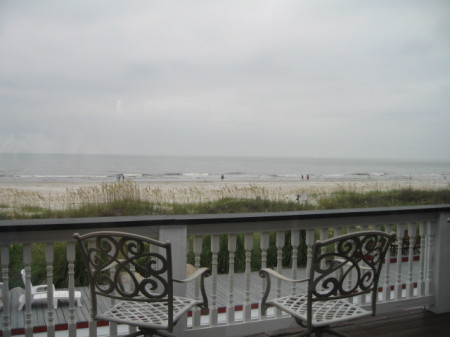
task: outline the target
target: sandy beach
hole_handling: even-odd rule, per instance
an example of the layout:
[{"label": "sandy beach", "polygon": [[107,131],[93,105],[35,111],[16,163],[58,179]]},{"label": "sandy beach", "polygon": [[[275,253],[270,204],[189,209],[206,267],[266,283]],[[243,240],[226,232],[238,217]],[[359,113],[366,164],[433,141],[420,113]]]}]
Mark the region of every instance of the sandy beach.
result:
[{"label": "sandy beach", "polygon": [[[448,180],[396,181],[311,181],[268,181],[246,182],[242,181],[190,182],[137,182],[129,180],[128,193],[138,194],[141,199],[159,203],[171,203],[176,202],[180,203],[216,200],[224,197],[253,198],[257,197],[274,200],[295,201],[298,194],[302,194],[308,201],[312,202],[319,196],[339,190],[350,190],[364,192],[375,190],[383,191],[401,188],[428,189],[442,189],[449,188]],[[117,183],[102,184],[98,183],[36,182],[19,183],[15,182],[8,183],[2,182],[0,186],[0,204],[11,206],[21,204],[46,206],[59,208],[69,204],[73,205],[88,200],[101,202]]]}]

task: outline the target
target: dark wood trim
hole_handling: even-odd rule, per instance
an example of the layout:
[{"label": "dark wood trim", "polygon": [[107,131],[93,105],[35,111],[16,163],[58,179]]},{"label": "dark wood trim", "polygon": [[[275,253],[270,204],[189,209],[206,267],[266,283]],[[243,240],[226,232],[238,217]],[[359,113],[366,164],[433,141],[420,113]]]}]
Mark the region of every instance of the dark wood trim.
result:
[{"label": "dark wood trim", "polygon": [[184,224],[189,225],[212,224],[221,224],[247,222],[255,222],[278,221],[301,220],[336,218],[371,217],[375,216],[390,215],[418,214],[429,213],[450,212],[450,204],[443,205],[414,206],[392,207],[364,208],[347,209],[281,212],[255,213],[214,214],[192,215],[150,216],[128,216],[106,217],[82,218],[42,219],[10,220],[0,220],[0,233],[5,232],[16,232],[35,231],[89,229],[93,227],[97,228],[155,226],[166,226]]}]

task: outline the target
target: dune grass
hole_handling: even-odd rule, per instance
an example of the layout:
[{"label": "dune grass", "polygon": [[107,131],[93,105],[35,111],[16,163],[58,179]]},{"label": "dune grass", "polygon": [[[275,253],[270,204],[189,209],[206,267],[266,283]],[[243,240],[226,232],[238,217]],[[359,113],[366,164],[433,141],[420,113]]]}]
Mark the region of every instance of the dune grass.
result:
[{"label": "dune grass", "polygon": [[318,200],[317,209],[354,208],[384,207],[397,206],[424,205],[441,204],[450,204],[450,189],[434,190],[422,190],[406,188],[387,191],[376,191],[360,192],[353,190],[340,190]]},{"label": "dune grass", "polygon": [[305,203],[287,200],[275,190],[270,191],[260,186],[225,186],[221,189],[209,190],[205,191],[195,187],[184,188],[176,190],[163,191],[158,187],[147,187],[142,189],[132,180],[128,181],[80,188],[75,190],[69,189],[64,193],[52,197],[43,196],[36,192],[10,191],[9,197],[2,201],[0,209],[0,219],[49,218],[95,217],[106,216],[163,215],[271,212],[294,211],[320,209],[356,208],[414,205],[450,204],[450,188],[436,190],[425,190],[409,188],[400,188],[389,190],[362,191],[355,188],[344,188],[327,193],[315,193],[313,203]]}]

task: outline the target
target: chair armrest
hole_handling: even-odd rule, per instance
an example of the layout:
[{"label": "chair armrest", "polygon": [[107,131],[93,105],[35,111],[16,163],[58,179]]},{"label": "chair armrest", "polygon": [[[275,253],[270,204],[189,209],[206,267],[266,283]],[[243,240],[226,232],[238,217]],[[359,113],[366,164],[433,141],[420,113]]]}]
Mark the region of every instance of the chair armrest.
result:
[{"label": "chair armrest", "polygon": [[309,278],[303,279],[298,279],[298,280],[287,277],[269,268],[264,268],[259,271],[259,273],[260,277],[266,279],[265,286],[264,294],[261,303],[261,311],[262,315],[265,315],[268,306],[266,302],[271,289],[271,277],[269,276],[273,276],[283,281],[289,282],[292,283],[299,283],[307,281],[309,281]]},{"label": "chair armrest", "polygon": [[203,303],[199,305],[202,308],[208,313],[209,311],[208,300],[205,289],[204,282],[204,278],[210,276],[211,272],[208,268],[200,268],[197,270],[191,275],[185,279],[181,280],[175,279],[173,279],[174,282],[183,283],[189,282],[198,279],[200,276],[200,289],[202,297],[202,301]]},{"label": "chair armrest", "polygon": [[34,293],[47,292],[47,285],[38,285],[40,286],[36,286],[32,287],[32,292]]},{"label": "chair armrest", "polygon": [[309,280],[309,278],[301,279],[293,279],[285,276],[281,274],[276,271],[269,268],[264,268],[260,270],[259,273],[262,278],[264,278],[268,275],[270,275],[282,280],[285,281],[293,283],[299,283],[304,282]]},{"label": "chair armrest", "polygon": [[182,280],[177,279],[173,279],[174,282],[183,283],[189,282],[203,275],[204,277],[208,277],[210,274],[211,273],[209,269],[202,267],[204,268],[200,268],[186,278]]},{"label": "chair armrest", "polygon": [[[32,289],[32,294],[44,292],[47,293],[48,291],[48,286],[46,285],[39,285],[37,286],[33,286]],[[53,283],[52,286],[53,292],[57,291]]]}]

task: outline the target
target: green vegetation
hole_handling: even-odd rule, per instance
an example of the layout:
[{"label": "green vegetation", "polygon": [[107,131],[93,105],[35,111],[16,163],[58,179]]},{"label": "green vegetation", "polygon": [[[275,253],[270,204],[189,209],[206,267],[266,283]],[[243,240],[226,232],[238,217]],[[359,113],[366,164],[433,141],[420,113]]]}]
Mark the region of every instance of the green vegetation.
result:
[{"label": "green vegetation", "polygon": [[419,205],[446,204],[450,204],[450,189],[434,190],[396,189],[398,190],[384,191],[371,191],[362,193],[362,192],[342,190],[334,193],[326,197],[319,200],[317,208],[322,209],[353,208],[382,207],[396,206]]},{"label": "green vegetation", "polygon": [[[65,194],[59,195],[54,199],[46,198],[35,192],[12,191],[7,202],[0,203],[0,219],[59,218],[112,216],[155,215],[204,214],[261,212],[274,212],[322,209],[354,208],[441,204],[450,204],[450,188],[435,190],[424,190],[409,188],[395,189],[387,191],[378,190],[370,191],[359,191],[355,188],[345,188],[329,193],[314,193],[310,203],[300,203],[293,201],[288,201],[278,194],[269,192],[263,187],[254,186],[240,187],[235,186],[231,187],[225,186],[221,189],[207,192],[191,187],[176,191],[168,191],[164,192],[158,187],[149,187],[141,189],[132,180],[118,183],[104,184],[72,190],[67,190]],[[177,202],[181,198],[175,194],[184,194],[181,202]]]},{"label": "green vegetation", "polygon": [[[248,190],[238,189],[219,191],[214,200],[208,196],[199,195],[199,191],[193,187],[185,192],[196,195],[196,200],[205,199],[199,202],[173,202],[174,196],[163,194],[158,188],[142,191],[133,181],[124,183],[104,184],[99,187],[87,188],[69,192],[55,203],[64,204],[64,207],[50,207],[50,203],[38,194],[26,195],[22,192],[16,195],[9,204],[3,202],[0,206],[0,219],[56,218],[141,215],[168,215],[258,212],[277,212],[322,209],[355,208],[439,204],[450,204],[450,188],[438,190],[399,189],[387,191],[373,191],[365,192],[344,189],[326,194],[316,195],[314,201],[308,204],[282,200],[260,188],[252,187]],[[67,287],[67,264],[65,243],[55,243],[54,282],[57,287]],[[32,281],[36,284],[45,282],[46,268],[44,257],[45,244],[32,244]],[[21,245],[11,245],[10,250],[10,286],[23,286],[20,276],[20,271],[23,267]],[[229,267],[227,243],[227,236],[223,234],[220,238],[219,273],[227,273]],[[245,268],[244,235],[238,235],[235,263],[235,272],[242,272]],[[255,232],[251,266],[252,270],[258,270],[261,266],[261,251],[259,247],[259,234]],[[271,233],[267,261],[269,268],[277,265],[277,251],[275,245],[275,233]],[[204,266],[211,267],[210,238],[206,236],[203,240],[203,250],[200,263]],[[288,266],[292,263],[291,258],[290,232],[286,232],[285,245],[283,249],[283,265]],[[86,284],[85,275],[82,271],[81,260],[77,253],[75,271],[77,285]],[[302,238],[299,255],[303,258],[297,264],[305,265],[304,231],[301,231]],[[188,263],[195,264],[192,249],[188,255]],[[231,194],[237,194],[236,198],[230,197]]]}]

